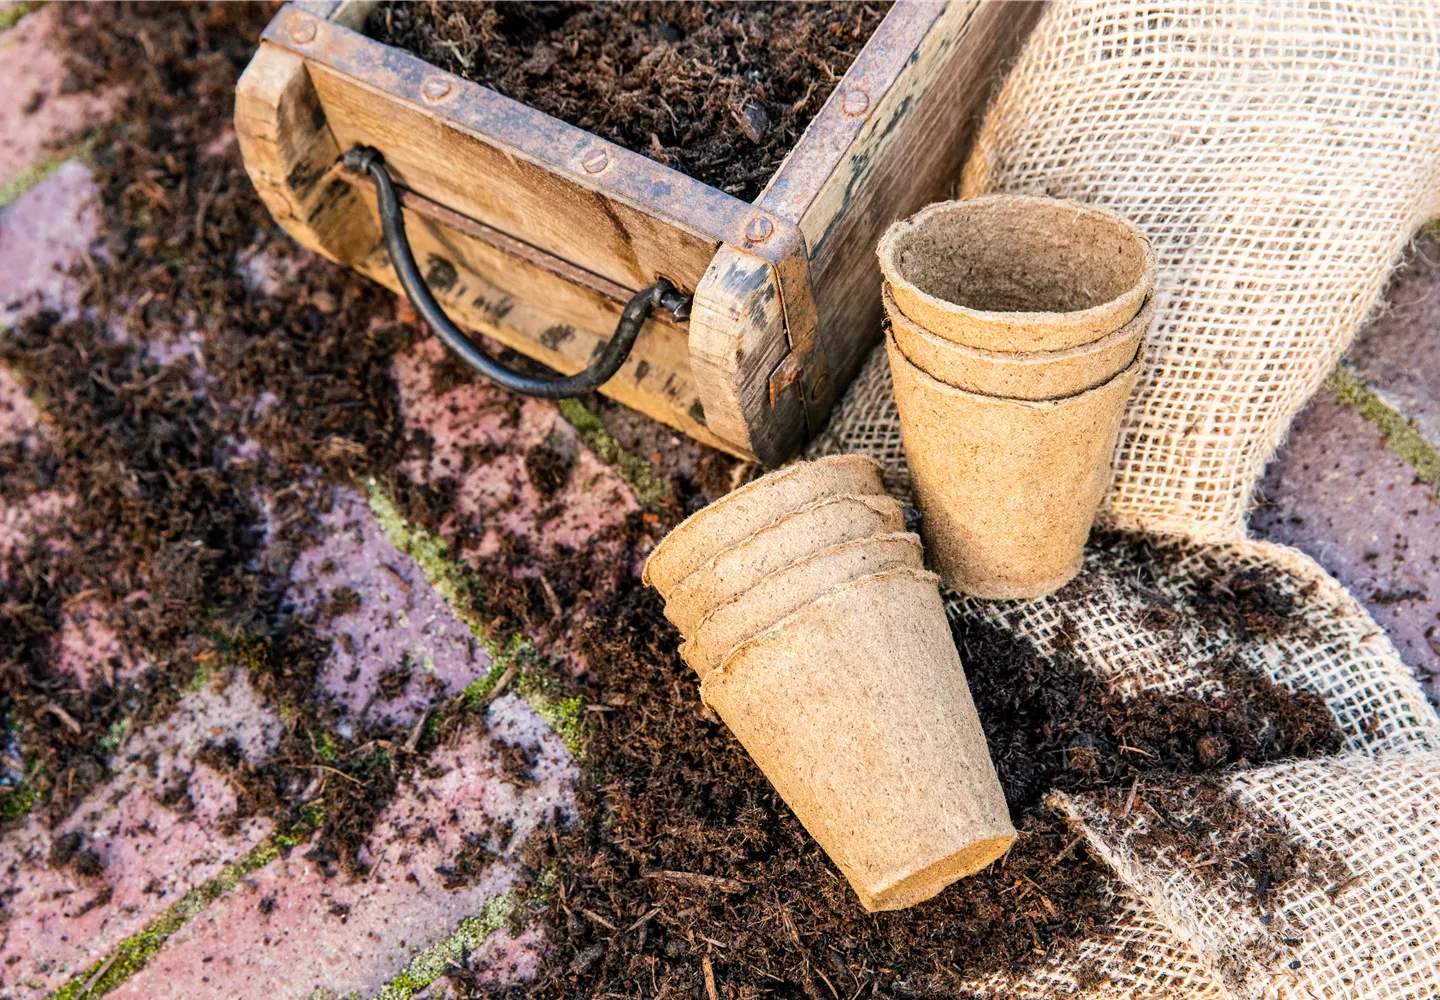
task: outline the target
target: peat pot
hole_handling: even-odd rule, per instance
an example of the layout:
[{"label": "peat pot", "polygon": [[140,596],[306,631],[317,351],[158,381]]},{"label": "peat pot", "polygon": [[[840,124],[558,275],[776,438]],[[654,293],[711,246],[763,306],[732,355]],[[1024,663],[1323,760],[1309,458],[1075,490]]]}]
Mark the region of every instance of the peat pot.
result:
[{"label": "peat pot", "polygon": [[276,220],[301,244],[399,291],[402,286],[381,230],[374,165],[357,151],[373,148],[382,160],[416,265],[411,273],[452,321],[572,376],[622,352],[602,349],[618,336],[624,306],[663,280],[631,350],[600,391],[709,445],[773,466],[792,456],[815,433],[879,336],[882,309],[875,243],[889,223],[950,194],[975,125],[1002,67],[1039,16],[1041,5],[982,1],[896,2],[753,205],[373,39],[361,32],[372,3],[327,0],[282,6],[238,85],[235,125],[248,173]]}]

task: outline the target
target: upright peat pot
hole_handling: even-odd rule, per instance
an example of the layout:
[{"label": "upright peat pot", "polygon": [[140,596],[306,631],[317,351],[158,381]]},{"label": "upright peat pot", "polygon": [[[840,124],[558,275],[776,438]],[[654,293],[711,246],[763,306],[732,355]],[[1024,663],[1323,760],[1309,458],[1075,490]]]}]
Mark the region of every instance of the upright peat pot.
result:
[{"label": "upright peat pot", "polygon": [[[276,220],[302,245],[407,294],[446,342],[503,384],[552,398],[594,388],[705,443],[772,466],[794,455],[820,425],[878,337],[882,312],[874,243],[890,221],[949,195],[980,113],[1002,66],[1038,18],[1041,5],[987,1],[896,2],[753,205],[362,34],[372,2],[326,0],[286,5],[275,15],[238,86],[235,123],[248,173]],[[558,386],[506,372],[470,345],[450,321],[540,360],[570,378]]]}]

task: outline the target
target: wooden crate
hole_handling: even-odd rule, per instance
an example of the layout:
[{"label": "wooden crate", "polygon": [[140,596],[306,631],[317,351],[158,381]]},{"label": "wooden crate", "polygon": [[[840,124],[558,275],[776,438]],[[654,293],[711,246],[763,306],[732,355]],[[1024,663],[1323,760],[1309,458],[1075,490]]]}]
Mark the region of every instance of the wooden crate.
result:
[{"label": "wooden crate", "polygon": [[601,391],[708,444],[772,465],[793,456],[818,429],[879,335],[881,311],[874,244],[889,222],[950,194],[976,122],[1003,66],[1038,17],[1041,4],[984,0],[896,3],[754,205],[361,34],[372,3],[323,1],[285,5],[275,16],[237,88],[236,129],[248,173],[277,221],[305,247],[400,290],[381,239],[373,182],[342,167],[341,155],[359,144],[379,148],[397,186],[413,251],[432,291],[455,321],[568,374],[586,367],[633,293],[663,276],[694,298],[688,323],[660,311],[647,322],[628,361]]}]

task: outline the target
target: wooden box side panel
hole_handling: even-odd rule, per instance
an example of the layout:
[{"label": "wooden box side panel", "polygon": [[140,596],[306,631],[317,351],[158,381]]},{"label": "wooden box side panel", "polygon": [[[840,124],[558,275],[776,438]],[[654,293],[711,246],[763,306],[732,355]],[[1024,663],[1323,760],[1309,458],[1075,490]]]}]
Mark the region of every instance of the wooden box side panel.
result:
[{"label": "wooden box side panel", "polygon": [[349,266],[365,256],[380,236],[377,222],[362,213],[351,186],[334,176],[331,169],[340,153],[301,58],[263,43],[237,83],[235,129],[248,175],[276,221],[300,243],[338,263]]},{"label": "wooden box side panel", "polygon": [[[350,184],[336,163],[340,152],[303,59],[279,47],[263,44],[237,85],[236,128],[248,173],[273,216],[300,244],[341,264],[352,267],[400,293],[400,285],[389,263],[378,226],[372,187]],[[415,255],[434,293],[455,321],[570,374],[588,365],[600,341],[608,339],[620,314],[622,289],[605,294],[589,284],[567,280],[550,270],[407,207],[404,214]],[[749,452],[709,431],[690,368],[687,330],[682,326],[654,319],[646,324],[626,365],[601,391],[707,444],[747,457]]]},{"label": "wooden box side panel", "polygon": [[341,151],[362,143],[379,148],[399,185],[633,290],[664,276],[692,292],[721,242],[742,243],[758,209],[701,182],[465,79],[440,70],[413,55],[288,5],[279,12],[263,38],[304,58]]}]

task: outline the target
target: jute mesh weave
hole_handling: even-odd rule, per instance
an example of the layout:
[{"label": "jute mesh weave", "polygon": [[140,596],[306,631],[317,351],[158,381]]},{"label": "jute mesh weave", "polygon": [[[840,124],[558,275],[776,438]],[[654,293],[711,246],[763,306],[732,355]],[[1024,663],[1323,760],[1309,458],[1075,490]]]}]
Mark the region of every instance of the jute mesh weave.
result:
[{"label": "jute mesh weave", "polygon": [[[1244,928],[1245,942],[1268,941],[1242,899],[1196,893],[1175,858],[1142,855],[1125,836],[1107,832],[1098,802],[1056,801],[1116,869],[1117,921],[1112,935],[1049,957],[1026,977],[975,984],[975,992],[1000,997],[1094,996],[1145,998],[1440,997],[1440,956],[1433,945],[1440,898],[1435,790],[1440,773],[1440,720],[1387,637],[1353,598],[1309,558],[1292,549],[1244,538],[1244,519],[1255,484],[1300,406],[1315,391],[1378,300],[1390,269],[1417,226],[1440,205],[1440,7],[1418,3],[1210,5],[1138,9],[1115,3],[1051,4],[988,115],[960,185],[963,198],[990,192],[1046,193],[1112,208],[1141,226],[1160,252],[1156,319],[1141,380],[1127,411],[1099,524],[1131,534],[1088,549],[1081,577],[1054,596],[1030,602],[985,602],[949,594],[950,615],[994,624],[1048,653],[1064,635],[1070,651],[1124,693],[1216,690],[1218,657],[1230,654],[1289,688],[1315,691],[1329,704],[1347,737],[1344,758],[1267,768],[1230,777],[1233,793],[1362,874],[1365,890],[1329,914],[1313,887],[1294,887],[1305,954],[1235,949],[1226,928]],[[877,349],[808,453],[863,452],[885,464],[887,488],[908,497],[909,483],[885,352]],[[1260,571],[1294,601],[1298,627],[1270,637],[1234,635],[1201,620],[1197,582]],[[1404,816],[1431,823],[1401,831]]]},{"label": "jute mesh weave", "polygon": [[[1375,1000],[1421,1000],[1437,996],[1436,969],[1440,961],[1440,779],[1440,752],[1373,758],[1361,755],[1279,765],[1234,775],[1223,786],[1236,811],[1201,802],[1194,787],[1147,789],[1134,798],[1054,795],[1056,804],[1174,937],[1187,943],[1231,994],[1244,1000],[1355,996]],[[1257,888],[1252,867],[1260,851],[1293,853],[1285,881]],[[1174,844],[1164,834],[1171,830],[1194,831],[1198,819],[1200,833]]]}]

